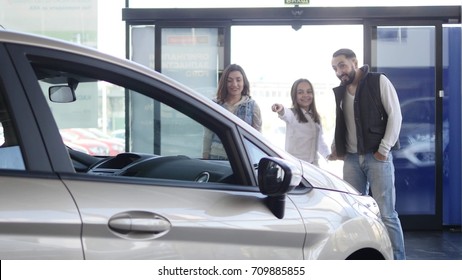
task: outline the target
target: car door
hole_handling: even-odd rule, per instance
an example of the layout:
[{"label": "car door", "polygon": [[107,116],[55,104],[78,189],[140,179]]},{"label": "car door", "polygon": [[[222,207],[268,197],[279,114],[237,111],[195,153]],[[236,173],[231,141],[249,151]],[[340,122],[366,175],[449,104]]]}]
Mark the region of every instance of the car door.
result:
[{"label": "car door", "polygon": [[210,188],[205,189],[174,186],[151,185],[147,186],[118,183],[102,183],[90,185],[88,182],[66,178],[65,181],[75,196],[84,221],[83,240],[86,259],[302,259],[302,243],[304,232],[298,213],[292,204],[287,204],[285,219],[277,219],[263,203],[263,197],[251,192],[226,191]]},{"label": "car door", "polygon": [[53,173],[39,132],[36,125],[22,87],[18,79],[15,75],[16,72],[3,44],[0,44],[0,98],[0,243],[0,259],[83,259],[83,252],[81,244],[81,220],[75,204],[70,194],[63,183],[57,175]]},{"label": "car door", "polygon": [[[274,216],[265,203],[265,197],[258,190],[254,168],[247,156],[239,126],[228,113],[167,78],[152,74],[144,68],[108,58],[98,59],[99,54],[87,50],[71,53],[41,48],[17,47],[11,52],[24,54],[24,61],[30,62],[29,69],[22,69],[22,81],[27,84],[29,99],[41,99],[49,105],[57,129],[43,135],[45,145],[54,169],[72,195],[82,220],[82,242],[85,259],[302,259],[305,230],[296,207],[288,199],[285,209],[285,216],[281,219]],[[60,129],[100,126],[102,122],[104,128],[125,129],[125,152],[115,156],[99,155],[84,155],[71,150],[64,157],[62,149],[54,149]],[[221,162],[201,159],[204,130],[210,130],[219,137],[229,158]],[[54,103],[45,99],[57,80],[75,92],[76,101],[70,104]],[[74,168],[72,172],[66,171],[64,158],[70,155]],[[38,112],[36,107],[32,107],[33,113],[46,119],[49,112]],[[38,120],[39,130],[52,130],[46,123]],[[262,154],[271,155],[269,149],[261,146]],[[101,119],[104,114],[113,116],[109,121]],[[254,139],[256,147],[263,145]],[[30,78],[36,79],[34,86]]]}]

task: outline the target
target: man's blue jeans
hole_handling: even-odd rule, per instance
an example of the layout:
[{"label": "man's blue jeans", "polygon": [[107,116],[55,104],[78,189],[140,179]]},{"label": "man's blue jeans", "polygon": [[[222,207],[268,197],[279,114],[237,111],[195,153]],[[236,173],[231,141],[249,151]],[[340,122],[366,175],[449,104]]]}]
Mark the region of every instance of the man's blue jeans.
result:
[{"label": "man's blue jeans", "polygon": [[386,161],[382,161],[378,160],[370,153],[363,155],[349,153],[344,157],[343,179],[348,182],[360,192],[363,194],[371,194],[378,204],[383,222],[387,228],[393,249],[394,259],[405,259],[404,236],[398,214],[395,209],[396,194],[395,189],[395,178],[392,154],[390,152]]}]

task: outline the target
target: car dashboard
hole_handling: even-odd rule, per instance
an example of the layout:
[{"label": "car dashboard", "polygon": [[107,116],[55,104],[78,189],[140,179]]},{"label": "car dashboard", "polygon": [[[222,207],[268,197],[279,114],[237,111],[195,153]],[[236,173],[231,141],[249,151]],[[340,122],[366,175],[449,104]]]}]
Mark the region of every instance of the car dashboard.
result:
[{"label": "car dashboard", "polygon": [[149,154],[128,152],[118,154],[117,156],[112,156],[99,158],[84,154],[77,151],[71,150],[70,153],[76,172],[81,173],[98,176],[119,176],[145,178],[190,181],[205,183],[211,182],[224,183],[234,183],[234,177],[231,166],[228,161],[218,160],[207,160],[195,158],[191,158],[183,155],[163,156]]}]

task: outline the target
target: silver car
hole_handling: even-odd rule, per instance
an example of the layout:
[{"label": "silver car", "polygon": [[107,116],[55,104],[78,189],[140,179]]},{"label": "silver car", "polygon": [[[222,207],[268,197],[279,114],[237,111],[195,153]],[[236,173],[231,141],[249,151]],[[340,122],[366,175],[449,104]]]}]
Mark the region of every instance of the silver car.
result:
[{"label": "silver car", "polygon": [[[233,115],[205,97],[161,74],[133,62],[109,56],[92,49],[42,37],[0,30],[0,120],[2,131],[0,154],[0,259],[325,259],[392,259],[391,245],[374,198],[360,195],[344,181],[277,148],[261,134]],[[92,139],[64,137],[59,131],[78,128],[110,135],[112,131],[124,130],[124,151],[112,157],[95,148],[98,142],[109,144],[100,136]],[[218,136],[228,156],[222,160],[202,159],[204,131],[211,131]]]}]

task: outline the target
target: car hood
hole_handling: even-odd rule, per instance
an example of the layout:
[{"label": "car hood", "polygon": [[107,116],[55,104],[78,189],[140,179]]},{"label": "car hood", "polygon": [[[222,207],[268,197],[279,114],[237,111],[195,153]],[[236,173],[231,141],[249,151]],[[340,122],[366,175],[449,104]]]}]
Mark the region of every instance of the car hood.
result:
[{"label": "car hood", "polygon": [[319,189],[323,189],[335,191],[357,195],[362,195],[356,189],[342,179],[326,170],[320,168],[314,165],[299,159],[296,157],[290,154],[283,149],[277,146],[269,144],[272,143],[261,134],[254,129],[250,129],[248,132],[252,133],[257,136],[259,135],[264,137],[259,137],[261,141],[265,142],[269,146],[278,153],[278,156],[290,162],[299,168],[302,172],[302,176],[310,183],[312,187]]},{"label": "car hood", "polygon": [[303,161],[299,160],[300,164],[301,164],[303,177],[315,188],[319,189],[323,189],[341,192],[358,195],[361,195],[356,189],[346,182],[337,176],[327,171],[316,166]]},{"label": "car hood", "polygon": [[342,179],[335,175],[314,165],[308,163],[301,160],[296,159],[302,168],[303,177],[310,183],[313,188],[332,192],[341,193],[345,203],[347,203],[356,209],[359,209],[359,212],[363,214],[370,213],[369,216],[375,218],[380,217],[380,211],[376,202],[370,195],[363,195],[348,183]]}]

